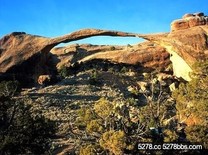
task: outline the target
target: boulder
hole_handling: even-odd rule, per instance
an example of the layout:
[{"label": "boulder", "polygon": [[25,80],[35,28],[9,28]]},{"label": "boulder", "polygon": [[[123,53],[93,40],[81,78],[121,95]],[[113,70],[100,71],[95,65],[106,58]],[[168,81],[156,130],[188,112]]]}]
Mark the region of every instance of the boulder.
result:
[{"label": "boulder", "polygon": [[164,73],[160,73],[155,76],[157,76],[157,80],[160,81],[166,80],[169,79],[173,79],[174,78],[173,75],[168,74]]},{"label": "boulder", "polygon": [[50,75],[40,75],[38,78],[37,83],[38,81],[38,84],[45,86],[49,84],[51,82],[52,78],[52,76]]}]

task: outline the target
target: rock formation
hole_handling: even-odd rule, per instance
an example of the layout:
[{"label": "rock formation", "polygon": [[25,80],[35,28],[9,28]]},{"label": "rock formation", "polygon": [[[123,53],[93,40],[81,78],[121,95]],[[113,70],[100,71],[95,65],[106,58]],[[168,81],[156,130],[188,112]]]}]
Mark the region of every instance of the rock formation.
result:
[{"label": "rock formation", "polygon": [[[169,55],[164,48],[160,47],[150,47],[151,45],[144,47],[140,48],[140,45],[131,49],[126,49],[126,46],[121,47],[114,49],[116,47],[108,46],[99,46],[96,50],[95,46],[86,48],[82,47],[78,48],[74,46],[75,47],[67,47],[62,51],[63,48],[58,48],[51,50],[54,47],[60,43],[64,43],[81,39],[94,36],[101,36],[99,35],[110,36],[135,37],[137,34],[121,32],[117,31],[109,31],[93,29],[85,29],[83,30],[77,31],[70,34],[55,38],[48,38],[34,35],[30,35],[23,32],[15,32],[5,36],[0,40],[0,73],[24,74],[30,77],[30,76],[35,80],[37,80],[39,75],[49,75],[53,73],[57,69],[53,66],[60,67],[62,62],[65,66],[68,62],[68,66],[69,65],[78,61],[86,61],[92,59],[92,57],[101,59],[106,60],[104,59],[111,60],[118,63],[120,62],[124,63],[135,64],[139,63],[147,67],[163,67],[169,65]],[[134,52],[130,50],[135,50]],[[91,54],[96,53],[93,55]]]},{"label": "rock formation", "polygon": [[39,36],[31,35],[27,34],[23,32],[15,32],[5,36],[0,40],[0,73],[4,73],[10,69],[14,66],[20,65],[21,63],[38,54],[48,54],[51,49],[55,46],[61,43],[65,43],[94,36],[114,36],[131,37],[135,37],[135,34],[127,33],[116,31],[109,31],[94,29],[82,29],[84,30],[77,31],[68,35],[60,36],[62,37],[52,38],[47,38]]},{"label": "rock formation", "polygon": [[[168,66],[169,62],[169,54],[171,55],[170,59],[173,63],[174,74],[187,80],[190,80],[189,74],[192,70],[192,65],[197,61],[207,58],[208,52],[208,17],[201,13],[194,14],[187,14],[183,16],[183,19],[175,21],[171,24],[171,33],[141,35],[143,34],[128,33],[116,31],[92,29],[83,29],[64,36],[53,38],[48,38],[34,35],[30,35],[23,32],[15,32],[5,36],[0,41],[0,74],[6,73],[19,74],[23,73],[29,77],[33,77],[36,81],[39,75],[49,75],[56,72],[57,68],[59,68],[63,65],[69,65],[78,62],[84,62],[96,59],[108,60],[117,63],[139,64],[145,67],[151,67],[155,68]],[[77,45],[64,47],[52,48],[61,43],[65,43],[94,36],[102,36],[100,35],[107,36],[138,37],[144,38],[150,42],[140,44],[128,47],[126,46],[107,46]]]},{"label": "rock formation", "polygon": [[[37,81],[40,74],[41,75],[47,75],[56,74],[56,69],[55,66],[57,65],[52,63],[49,59],[51,56],[50,50],[54,47],[60,43],[64,43],[81,39],[94,36],[101,36],[99,35],[108,36],[115,36],[130,37],[134,37],[136,34],[127,33],[116,31],[110,31],[95,29],[82,29],[84,30],[77,31],[70,34],[59,37],[53,38],[49,38],[33,35],[27,34],[23,32],[14,32],[8,35],[7,35],[0,39],[0,76],[4,79],[3,77],[8,77],[11,79],[15,74],[15,78],[19,80],[25,84],[22,85],[27,85],[33,81]],[[29,79],[25,80],[21,81],[21,79]],[[57,61],[58,58],[55,56]]]},{"label": "rock formation", "polygon": [[[185,28],[185,26],[184,26],[180,28],[173,27],[174,23],[173,21],[172,26],[172,31],[169,33],[158,34],[146,35],[140,35],[138,36],[148,40],[156,43],[165,48],[171,55],[170,60],[172,61],[173,65],[174,74],[178,77],[182,77],[184,79],[188,81],[191,80],[189,73],[192,72],[192,65],[198,61],[202,61],[208,57],[208,25],[203,22],[201,24],[193,24],[190,28],[190,26]],[[208,17],[203,14],[204,13],[200,13],[196,14],[186,14],[183,18],[194,20],[191,18],[194,18],[199,19],[197,18],[204,19]]]},{"label": "rock formation", "polygon": [[176,20],[171,23],[171,31],[174,31],[186,29],[197,26],[204,25],[208,25],[208,16],[205,16],[204,13],[197,13],[193,14],[186,14],[181,18],[183,19],[180,19]]},{"label": "rock formation", "polygon": [[58,56],[57,68],[60,68],[62,66],[67,66],[71,64],[71,63],[80,62],[78,63],[89,61],[96,59],[107,60],[114,63],[122,63],[126,64],[137,65],[139,64],[146,68],[163,69],[169,65],[170,63],[169,56],[170,56],[168,52],[166,52],[165,48],[162,47],[154,44],[150,42],[146,42],[135,45],[129,46],[130,47],[125,46],[121,46],[99,45],[72,45],[65,47],[60,48],[60,47],[52,49],[51,52],[53,55]]}]

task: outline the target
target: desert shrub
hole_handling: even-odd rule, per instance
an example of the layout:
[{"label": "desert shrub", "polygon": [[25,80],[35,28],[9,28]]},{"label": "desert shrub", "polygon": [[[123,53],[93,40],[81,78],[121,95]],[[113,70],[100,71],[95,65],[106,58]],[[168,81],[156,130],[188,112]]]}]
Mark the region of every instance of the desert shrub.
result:
[{"label": "desert shrub", "polygon": [[92,120],[87,124],[86,131],[91,134],[94,132],[97,133],[102,133],[104,130],[103,123],[101,119],[94,119],[96,120]]},{"label": "desert shrub", "polygon": [[108,131],[104,133],[99,141],[100,146],[102,147],[106,150],[108,150],[112,153],[116,155],[121,155],[123,154],[123,150],[125,149],[127,145],[126,144],[126,140],[125,133],[122,131],[117,131],[112,130]]},{"label": "desert shrub", "polygon": [[127,48],[132,48],[133,46],[129,44],[127,44]]},{"label": "desert shrub", "polygon": [[109,104],[109,101],[104,98],[101,98],[101,99],[96,102],[98,103],[95,103],[94,108],[95,111],[98,116],[104,119],[107,118],[112,114],[113,110],[113,106],[110,102]]},{"label": "desert shrub", "polygon": [[126,99],[127,103],[132,106],[137,106],[138,104],[138,99],[132,98],[134,97],[130,97]]},{"label": "desert shrub", "polygon": [[83,146],[82,146],[79,151],[79,154],[82,155],[92,155],[103,154],[102,151],[102,150],[98,144],[87,144]]},{"label": "desert shrub", "polygon": [[92,85],[97,85],[101,84],[99,80],[99,75],[97,70],[96,69],[92,70],[92,71],[90,75],[89,83]]},{"label": "desert shrub", "polygon": [[207,121],[208,113],[208,95],[207,97],[208,91],[208,60],[205,61],[196,63],[194,66],[194,71],[191,75],[192,79],[189,83],[183,84],[181,84],[177,90],[173,92],[173,96],[176,100],[176,106],[179,120],[188,125],[185,129],[186,136],[189,141],[192,142],[199,142],[208,148],[208,146],[206,142],[205,144],[205,140],[207,136],[207,132],[208,120]]},{"label": "desert shrub", "polygon": [[207,130],[208,132],[208,128],[207,126],[199,125],[192,125],[194,126],[189,126],[185,128],[185,132],[187,136],[187,139],[191,142],[202,144],[207,150],[208,148],[208,143],[207,138],[208,140],[208,135]]},{"label": "desert shrub", "polygon": [[173,64],[171,62],[165,69],[166,72],[170,72],[173,73]]},{"label": "desert shrub", "polygon": [[[83,132],[84,137],[88,137],[89,141],[94,144],[94,143],[100,146],[104,152],[120,154],[126,150],[130,151],[134,149],[134,145],[136,145],[136,140],[138,137],[137,134],[143,135],[143,131],[137,123],[131,122],[131,118],[129,114],[130,112],[130,107],[124,103],[120,103],[116,101],[111,102],[105,98],[102,98],[96,102],[92,107],[83,107],[79,110],[77,110],[77,117],[75,125],[77,125]],[[136,139],[130,136],[134,135],[137,137]]]},{"label": "desert shrub", "polygon": [[84,127],[86,127],[89,122],[94,119],[95,119],[95,117],[93,111],[92,112],[91,108],[87,107],[82,107],[81,109],[77,110],[77,115],[76,122],[75,122],[77,126]]},{"label": "desert shrub", "polygon": [[168,129],[167,129],[163,131],[164,137],[164,142],[176,142],[178,140],[179,136],[176,132],[176,131]]},{"label": "desert shrub", "polygon": [[16,95],[21,91],[21,87],[19,82],[17,81],[2,81],[0,84],[0,96],[12,96]]},{"label": "desert shrub", "polygon": [[2,92],[7,92],[0,95],[0,154],[41,154],[48,150],[49,150],[50,139],[51,135],[55,132],[54,124],[48,120],[44,118],[41,114],[36,114],[34,117],[31,111],[31,106],[25,103],[26,101],[20,99],[16,100],[13,96],[17,91],[16,82],[11,82],[6,82],[0,83],[1,88]]},{"label": "desert shrub", "polygon": [[69,76],[69,68],[65,66],[62,66],[58,71],[59,75],[65,78],[68,76]]},{"label": "desert shrub", "polygon": [[130,86],[129,88],[128,86],[129,91],[132,95],[136,97],[137,96],[139,95],[139,91],[138,87],[134,87]]},{"label": "desert shrub", "polygon": [[96,155],[96,153],[95,146],[94,146],[90,144],[85,146],[84,146],[80,148],[79,154],[82,155]]},{"label": "desert shrub", "polygon": [[109,67],[108,69],[108,73],[109,72],[114,74],[115,73],[115,69],[113,67]]},{"label": "desert shrub", "polygon": [[122,67],[120,71],[121,73],[125,73],[129,71],[128,70],[125,66],[123,67]]},{"label": "desert shrub", "polygon": [[[163,126],[163,120],[171,118],[175,115],[174,106],[174,102],[168,102],[166,96],[162,97],[154,97],[150,98],[152,94],[155,95],[154,93],[150,93],[149,97],[145,94],[148,99],[147,101],[147,105],[140,107],[138,103],[136,104],[132,101],[127,100],[126,102],[116,101],[110,101],[105,98],[102,98],[96,102],[94,104],[92,107],[83,107],[79,110],[77,110],[77,116],[78,127],[82,130],[84,135],[90,139],[94,143],[101,146],[106,153],[121,154],[128,152],[134,153],[136,150],[136,142],[163,142],[163,138],[165,137],[165,141],[169,142],[177,140],[178,136],[174,131],[176,129],[171,125]],[[169,129],[164,132],[163,134],[164,129]],[[161,92],[158,94],[162,96]],[[173,135],[169,135],[170,132]],[[81,124],[83,126],[78,126]]]}]

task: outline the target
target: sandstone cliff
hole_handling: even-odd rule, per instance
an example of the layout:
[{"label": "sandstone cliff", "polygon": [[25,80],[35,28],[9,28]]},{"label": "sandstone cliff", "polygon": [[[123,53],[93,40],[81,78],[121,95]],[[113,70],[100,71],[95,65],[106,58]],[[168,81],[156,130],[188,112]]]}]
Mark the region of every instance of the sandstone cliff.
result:
[{"label": "sandstone cliff", "polygon": [[192,70],[192,66],[195,62],[205,60],[208,56],[208,39],[207,41],[208,33],[208,25],[204,25],[202,26],[198,26],[186,29],[179,30],[164,34],[147,35],[139,36],[156,43],[167,49],[166,50],[171,54],[170,60],[172,61],[173,65],[174,73],[177,77],[181,77],[188,81],[191,80],[189,74]]}]

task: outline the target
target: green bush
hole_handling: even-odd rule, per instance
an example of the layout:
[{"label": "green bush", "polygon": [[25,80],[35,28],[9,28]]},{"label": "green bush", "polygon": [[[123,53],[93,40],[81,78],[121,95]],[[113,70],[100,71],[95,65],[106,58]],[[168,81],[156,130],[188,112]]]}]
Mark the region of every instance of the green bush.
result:
[{"label": "green bush", "polygon": [[179,137],[177,133],[175,131],[168,129],[167,129],[163,131],[164,137],[164,142],[168,142],[168,143],[172,142],[176,142],[177,141]]},{"label": "green bush", "polygon": [[77,117],[75,122],[77,126],[82,127],[86,127],[89,122],[94,119],[95,119],[95,117],[93,111],[88,107],[82,107],[81,109],[77,110]]},{"label": "green bush", "polygon": [[115,46],[111,46],[110,49],[111,50],[113,51],[116,50]]},{"label": "green bush", "polygon": [[109,104],[109,101],[104,98],[101,98],[101,99],[97,101],[98,102],[94,105],[94,109],[97,115],[102,118],[105,119],[107,118],[112,114],[113,110],[113,106],[110,102]]},{"label": "green bush", "polygon": [[65,78],[68,76],[69,76],[69,71],[68,67],[64,66],[62,66],[58,71],[59,75]]},{"label": "green bush", "polygon": [[183,122],[188,125],[186,126],[185,131],[187,138],[190,142],[199,142],[205,145],[207,149],[208,148],[208,144],[205,142],[207,138],[208,114],[208,95],[207,97],[208,91],[208,60],[207,60],[203,62],[199,62],[194,65],[194,71],[191,75],[192,79],[189,83],[185,84],[181,84],[177,90],[173,92],[173,96],[176,100],[176,106],[178,114],[179,118],[178,116],[179,121]]},{"label": "green bush", "polygon": [[96,133],[102,133],[104,130],[103,123],[101,119],[94,119],[96,120],[92,120],[87,124],[86,131],[91,134],[95,132]]},{"label": "green bush", "polygon": [[37,113],[35,116],[31,113],[31,107],[24,102],[28,102],[20,99],[16,100],[13,96],[17,91],[16,82],[6,82],[0,83],[2,93],[0,97],[0,154],[42,154],[46,151],[49,150],[50,138],[55,132],[55,128],[53,123],[46,119],[40,114]]},{"label": "green bush", "polygon": [[[109,153],[120,154],[124,153],[124,148],[130,150],[128,151],[132,151],[136,142],[134,138],[130,141],[132,135],[142,134],[139,136],[143,135],[143,133],[141,134],[142,130],[138,129],[138,124],[136,123],[131,122],[131,119],[129,113],[130,107],[127,106],[123,103],[118,102],[118,103],[115,101],[111,102],[105,98],[101,98],[101,99],[94,103],[93,107],[82,107],[81,109],[77,110],[77,116],[76,123],[75,123],[78,127],[79,129],[83,130],[83,138],[88,137],[91,144],[95,144],[100,146],[102,147],[104,152]],[[83,152],[83,148],[80,148],[82,151]]]},{"label": "green bush", "polygon": [[101,148],[102,146],[105,150],[109,150],[112,153],[116,155],[121,155],[123,154],[123,150],[127,147],[126,141],[126,137],[124,132],[122,131],[117,131],[111,130],[109,131],[108,131],[104,133],[99,141]]},{"label": "green bush", "polygon": [[86,145],[81,147],[79,153],[81,155],[93,155],[102,154],[100,153],[100,149],[99,145],[93,144],[88,144]]},{"label": "green bush", "polygon": [[194,126],[189,126],[185,128],[185,132],[187,136],[187,139],[191,142],[198,143],[202,145],[207,149],[208,149],[208,143],[207,138],[208,140],[208,135],[207,130],[208,132],[208,128],[207,126],[199,125],[192,125]]},{"label": "green bush", "polygon": [[96,153],[95,149],[93,145],[86,145],[88,146],[81,147],[79,154],[82,155],[96,155]]},{"label": "green bush", "polygon": [[122,67],[120,71],[121,73],[125,73],[129,71],[128,70],[125,66],[123,67]]},{"label": "green bush", "polygon": [[101,84],[100,81],[98,71],[95,69],[93,69],[90,76],[89,83],[92,85],[100,85]]}]

